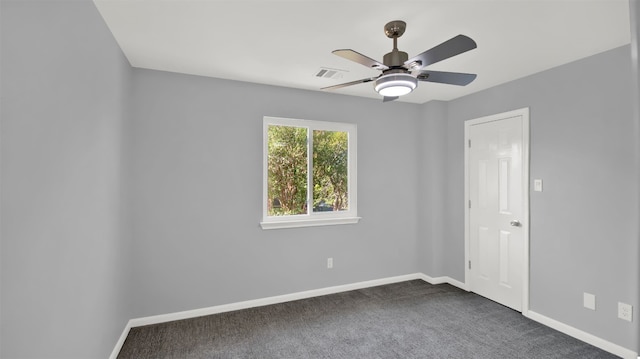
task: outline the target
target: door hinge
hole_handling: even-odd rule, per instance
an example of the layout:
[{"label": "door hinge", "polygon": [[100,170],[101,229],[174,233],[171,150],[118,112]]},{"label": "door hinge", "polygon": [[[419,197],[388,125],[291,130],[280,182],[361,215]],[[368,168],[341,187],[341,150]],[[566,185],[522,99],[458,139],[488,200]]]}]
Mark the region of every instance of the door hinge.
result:
[{"label": "door hinge", "polygon": [[468,203],[468,208],[471,209],[471,200],[469,200]]},{"label": "door hinge", "polygon": [[468,147],[471,148],[471,139],[468,139]]},{"label": "door hinge", "polygon": [[468,264],[468,269],[471,269],[471,262],[469,259]]}]

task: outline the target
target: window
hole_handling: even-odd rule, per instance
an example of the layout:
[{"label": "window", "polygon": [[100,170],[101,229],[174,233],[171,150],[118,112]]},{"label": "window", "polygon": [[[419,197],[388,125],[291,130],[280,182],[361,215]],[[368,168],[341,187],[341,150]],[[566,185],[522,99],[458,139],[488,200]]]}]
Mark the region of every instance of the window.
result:
[{"label": "window", "polygon": [[263,192],[263,219],[260,226],[265,229],[357,223],[356,162],[356,125],[351,124],[268,117],[264,117]]}]

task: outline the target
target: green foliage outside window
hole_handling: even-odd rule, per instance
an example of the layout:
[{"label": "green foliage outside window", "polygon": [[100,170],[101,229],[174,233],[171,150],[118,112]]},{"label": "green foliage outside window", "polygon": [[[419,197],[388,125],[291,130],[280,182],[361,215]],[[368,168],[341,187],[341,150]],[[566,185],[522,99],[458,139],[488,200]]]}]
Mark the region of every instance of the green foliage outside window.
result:
[{"label": "green foliage outside window", "polygon": [[[309,131],[305,128],[288,126],[270,125],[268,129],[268,216],[274,216],[307,214],[308,158],[308,149],[307,140]],[[313,165],[311,180],[313,184],[313,212],[334,211],[348,210],[348,133],[344,132],[315,130],[312,137]]]},{"label": "green foliage outside window", "polygon": [[348,209],[348,132],[322,131],[314,131],[313,140],[313,199],[314,211],[324,211],[329,210],[338,211]]},{"label": "green foliage outside window", "polygon": [[307,129],[303,128],[286,126],[268,126],[268,216],[307,214],[306,200],[307,196],[307,170],[308,166],[307,153]]}]

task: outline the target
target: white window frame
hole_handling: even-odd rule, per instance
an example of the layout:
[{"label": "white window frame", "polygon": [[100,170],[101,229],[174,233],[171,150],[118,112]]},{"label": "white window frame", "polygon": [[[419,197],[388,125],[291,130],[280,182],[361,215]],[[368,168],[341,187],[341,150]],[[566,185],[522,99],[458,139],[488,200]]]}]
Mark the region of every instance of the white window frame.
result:
[{"label": "white window frame", "polygon": [[[262,229],[273,229],[331,225],[350,224],[357,223],[361,219],[357,215],[357,124],[284,118],[264,116],[263,121],[263,207],[261,224]],[[268,216],[268,129],[269,125],[275,125],[307,128],[310,140],[315,130],[348,132],[348,200],[349,208],[343,211],[313,212],[312,206],[308,206],[308,214],[281,216]],[[313,188],[311,181],[313,161],[312,156],[312,141],[307,141],[308,161],[307,203],[313,203]]]}]

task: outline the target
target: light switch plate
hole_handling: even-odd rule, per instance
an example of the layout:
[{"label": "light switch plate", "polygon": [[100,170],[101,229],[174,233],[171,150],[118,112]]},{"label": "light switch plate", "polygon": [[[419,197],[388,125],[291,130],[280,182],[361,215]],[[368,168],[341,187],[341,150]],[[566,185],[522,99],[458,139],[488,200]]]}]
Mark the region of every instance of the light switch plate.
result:
[{"label": "light switch plate", "polygon": [[542,179],[534,179],[534,191],[541,192],[543,191],[543,184]]},{"label": "light switch plate", "polygon": [[584,295],[583,300],[583,304],[585,308],[593,310],[596,310],[596,299],[595,295],[588,293],[585,292]]}]

